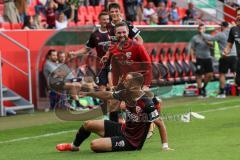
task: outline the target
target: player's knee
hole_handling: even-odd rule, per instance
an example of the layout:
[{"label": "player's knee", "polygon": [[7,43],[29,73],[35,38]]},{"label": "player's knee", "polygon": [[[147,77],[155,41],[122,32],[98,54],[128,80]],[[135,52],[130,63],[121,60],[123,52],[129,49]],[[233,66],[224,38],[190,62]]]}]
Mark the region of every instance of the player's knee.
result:
[{"label": "player's knee", "polygon": [[88,130],[91,126],[92,122],[91,120],[87,120],[89,121],[85,121],[83,125],[84,128]]},{"label": "player's knee", "polygon": [[98,140],[93,140],[90,145],[92,151],[97,152],[101,151],[100,150],[100,147],[97,141]]}]

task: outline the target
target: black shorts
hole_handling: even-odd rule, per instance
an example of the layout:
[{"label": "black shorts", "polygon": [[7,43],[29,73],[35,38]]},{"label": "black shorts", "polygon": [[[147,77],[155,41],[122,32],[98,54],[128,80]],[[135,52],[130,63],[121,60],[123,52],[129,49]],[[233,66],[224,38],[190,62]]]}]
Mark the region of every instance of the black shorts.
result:
[{"label": "black shorts", "polygon": [[231,73],[232,72],[236,72],[237,62],[237,57],[235,56],[228,56],[230,57],[226,57],[220,58],[219,63],[219,73],[223,73],[226,74],[230,68]]},{"label": "black shorts", "polygon": [[235,78],[236,84],[240,86],[240,56],[237,61],[237,65],[236,74],[236,80]]},{"label": "black shorts", "polygon": [[202,75],[204,74],[213,72],[213,65],[212,60],[211,58],[205,59],[197,58],[196,61],[196,74],[198,75]]},{"label": "black shorts", "polygon": [[123,135],[121,131],[121,124],[108,120],[105,120],[104,123],[105,133],[104,137],[109,137],[111,138],[112,146],[112,151],[132,151],[137,149],[131,145],[126,139]]},{"label": "black shorts", "polygon": [[105,85],[106,86],[108,82],[108,76],[109,70],[109,66],[105,66],[105,67],[101,69],[98,75],[98,80],[97,85]]}]

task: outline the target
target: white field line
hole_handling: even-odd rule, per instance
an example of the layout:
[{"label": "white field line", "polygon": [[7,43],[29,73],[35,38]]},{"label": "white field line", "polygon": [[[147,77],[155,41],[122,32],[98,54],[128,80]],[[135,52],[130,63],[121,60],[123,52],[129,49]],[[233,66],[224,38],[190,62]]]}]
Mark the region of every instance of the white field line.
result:
[{"label": "white field line", "polygon": [[76,132],[76,130],[67,130],[69,131],[64,131],[49,133],[36,136],[25,137],[21,138],[14,139],[5,141],[0,141],[0,144],[3,144],[16,142],[23,141],[31,139],[36,139],[41,138],[54,136],[68,133]]},{"label": "white field line", "polygon": [[[0,144],[3,144],[16,142],[23,141],[31,139],[36,139],[41,138],[54,136],[68,133],[76,132],[76,130],[67,130],[69,131],[64,131],[51,133],[43,134],[44,135],[33,136],[20,138],[4,141],[0,141]],[[231,109],[240,108],[240,105],[236,105],[236,106],[229,107],[225,107],[213,109],[202,111],[196,112],[199,113],[204,113],[213,112],[227,110]]]},{"label": "white field line", "polygon": [[196,113],[206,113],[210,112],[221,111],[231,109],[240,108],[240,105],[236,105],[236,106],[229,107],[225,107],[213,109],[206,110],[204,111],[200,111]]}]

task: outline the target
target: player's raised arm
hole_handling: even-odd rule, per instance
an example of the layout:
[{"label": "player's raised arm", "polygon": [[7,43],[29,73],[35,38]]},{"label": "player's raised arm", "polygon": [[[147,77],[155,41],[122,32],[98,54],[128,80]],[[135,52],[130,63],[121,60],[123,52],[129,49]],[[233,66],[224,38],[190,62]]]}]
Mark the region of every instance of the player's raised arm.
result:
[{"label": "player's raised arm", "polygon": [[84,94],[84,95],[92,97],[101,99],[102,100],[107,100],[114,99],[113,94],[113,92],[105,91],[99,91],[95,92],[89,92]]},{"label": "player's raised arm", "polygon": [[144,42],[142,37],[139,35],[137,35],[136,38],[135,38],[138,43],[139,44],[143,45]]},{"label": "player's raised arm", "polygon": [[77,56],[83,54],[85,54],[90,51],[90,48],[88,48],[85,46],[80,49],[79,50],[70,52],[70,55],[73,56]]},{"label": "player's raised arm", "polygon": [[89,92],[85,93],[84,96],[90,96],[96,98],[100,98],[98,99],[105,100],[116,99],[121,101],[124,99],[122,98],[125,93],[125,90],[122,90],[120,91],[113,92],[109,91],[105,91]]}]

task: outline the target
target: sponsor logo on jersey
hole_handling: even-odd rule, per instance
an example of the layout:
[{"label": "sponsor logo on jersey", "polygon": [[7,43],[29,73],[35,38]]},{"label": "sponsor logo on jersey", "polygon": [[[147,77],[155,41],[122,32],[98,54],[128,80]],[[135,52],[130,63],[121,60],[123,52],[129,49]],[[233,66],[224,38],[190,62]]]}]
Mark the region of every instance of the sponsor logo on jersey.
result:
[{"label": "sponsor logo on jersey", "polygon": [[128,59],[130,59],[132,55],[132,52],[126,52],[126,55]]},{"label": "sponsor logo on jersey", "polygon": [[124,147],[125,146],[125,142],[122,140],[118,142],[116,142],[115,146],[118,147]]}]

